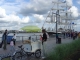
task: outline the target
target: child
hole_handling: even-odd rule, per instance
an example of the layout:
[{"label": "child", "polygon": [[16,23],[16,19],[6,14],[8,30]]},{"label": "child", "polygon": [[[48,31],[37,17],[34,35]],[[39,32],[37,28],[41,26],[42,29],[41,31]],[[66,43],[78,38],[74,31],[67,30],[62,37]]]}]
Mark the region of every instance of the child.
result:
[{"label": "child", "polygon": [[10,51],[13,52],[15,51],[14,44],[13,40],[11,40],[10,45]]}]

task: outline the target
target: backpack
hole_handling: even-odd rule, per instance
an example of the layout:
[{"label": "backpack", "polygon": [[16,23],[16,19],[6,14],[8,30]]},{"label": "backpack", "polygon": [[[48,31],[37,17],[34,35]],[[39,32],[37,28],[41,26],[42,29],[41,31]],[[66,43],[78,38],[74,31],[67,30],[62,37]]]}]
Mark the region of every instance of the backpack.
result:
[{"label": "backpack", "polygon": [[45,37],[44,41],[48,41],[47,40],[48,36],[47,38],[47,33],[45,33]]},{"label": "backpack", "polygon": [[48,32],[47,34],[46,32],[47,38],[49,38]]},{"label": "backpack", "polygon": [[[44,41],[48,41],[47,40],[49,37],[48,33],[45,33],[45,37]],[[40,40],[43,40],[43,37],[41,35]]]}]

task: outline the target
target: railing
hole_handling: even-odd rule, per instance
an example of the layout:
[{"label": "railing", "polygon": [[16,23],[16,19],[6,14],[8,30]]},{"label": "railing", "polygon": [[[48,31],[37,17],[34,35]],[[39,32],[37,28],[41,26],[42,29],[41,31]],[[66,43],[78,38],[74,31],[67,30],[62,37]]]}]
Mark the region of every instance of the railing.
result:
[{"label": "railing", "polygon": [[[40,40],[40,35],[32,35],[28,36],[16,36],[16,41],[22,41],[23,43],[23,40],[28,40],[35,41]],[[2,37],[0,37],[0,43],[2,41]]]},{"label": "railing", "polygon": [[35,41],[40,40],[40,35],[33,35],[29,36],[17,36],[16,41],[22,41],[23,43],[23,40],[28,40]]}]

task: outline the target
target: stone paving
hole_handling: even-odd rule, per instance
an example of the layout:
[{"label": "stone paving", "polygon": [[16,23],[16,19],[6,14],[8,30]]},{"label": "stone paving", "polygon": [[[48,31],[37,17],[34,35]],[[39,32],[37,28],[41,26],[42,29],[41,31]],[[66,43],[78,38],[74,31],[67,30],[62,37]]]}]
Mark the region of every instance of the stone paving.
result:
[{"label": "stone paving", "polygon": [[[49,38],[47,41],[46,45],[44,46],[46,46],[45,49],[45,53],[47,54],[51,51],[58,45],[60,44],[56,44],[56,39],[54,38]],[[4,49],[0,48],[0,55],[5,55],[10,53],[11,52],[9,47],[11,46],[9,45],[7,45],[7,50],[2,50]],[[72,42],[73,40],[69,38],[63,39],[62,37],[61,42],[62,40],[61,44],[68,43]],[[23,42],[20,41],[16,42],[15,50],[16,49],[18,49],[18,46],[23,44],[21,43]],[[42,60],[40,59],[32,58],[32,57],[28,60],[35,60],[33,59],[38,60]]]}]

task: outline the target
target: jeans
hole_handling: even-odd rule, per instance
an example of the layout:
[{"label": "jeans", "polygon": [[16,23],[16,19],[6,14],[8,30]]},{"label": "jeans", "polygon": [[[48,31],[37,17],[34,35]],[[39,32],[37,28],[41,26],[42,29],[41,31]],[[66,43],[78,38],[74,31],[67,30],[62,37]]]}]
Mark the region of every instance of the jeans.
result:
[{"label": "jeans", "polygon": [[46,55],[45,52],[47,42],[48,41],[44,42],[43,43],[41,46],[42,56],[45,56]]},{"label": "jeans", "polygon": [[3,45],[4,43],[3,49],[6,50],[7,41],[5,40],[3,40]]},{"label": "jeans", "polygon": [[10,51],[13,52],[15,51],[15,47],[14,46],[10,46]]}]

